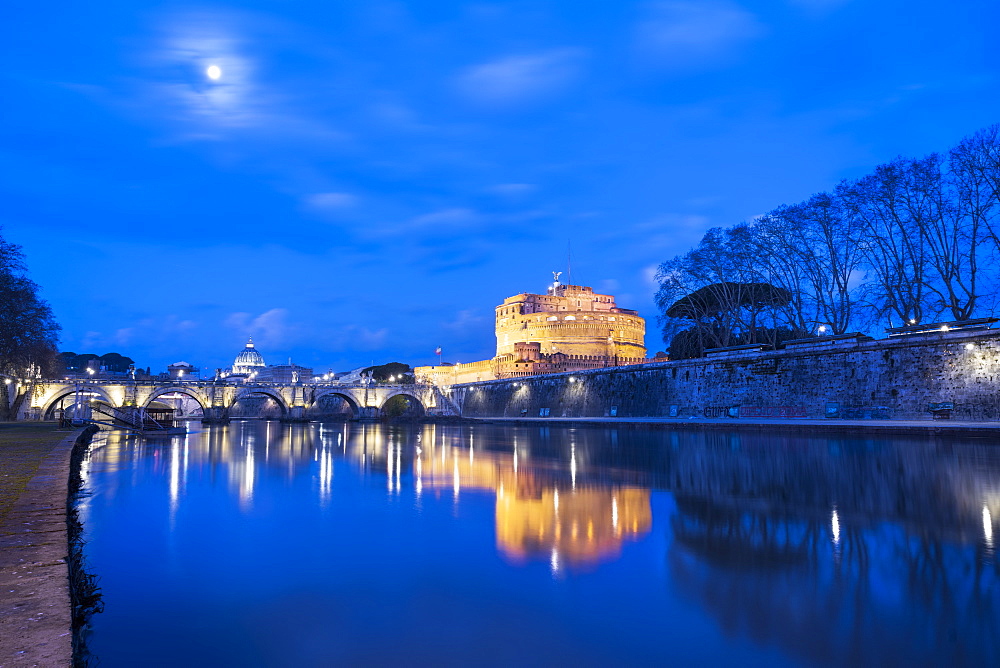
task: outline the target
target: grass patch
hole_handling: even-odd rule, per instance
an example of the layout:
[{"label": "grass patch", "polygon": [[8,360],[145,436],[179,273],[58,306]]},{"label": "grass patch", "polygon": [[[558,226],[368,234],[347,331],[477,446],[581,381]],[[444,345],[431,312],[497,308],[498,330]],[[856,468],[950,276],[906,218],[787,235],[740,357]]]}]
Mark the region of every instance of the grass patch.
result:
[{"label": "grass patch", "polygon": [[27,484],[36,473],[42,461],[62,439],[67,436],[67,431],[57,431],[57,423],[18,423],[0,423],[0,526],[4,523],[9,512],[26,488]]}]

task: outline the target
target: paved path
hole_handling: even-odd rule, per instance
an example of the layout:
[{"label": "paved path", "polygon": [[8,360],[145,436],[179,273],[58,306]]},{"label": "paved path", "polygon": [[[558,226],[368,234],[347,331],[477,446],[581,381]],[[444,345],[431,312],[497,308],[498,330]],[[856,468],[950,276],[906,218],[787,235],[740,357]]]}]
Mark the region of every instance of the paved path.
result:
[{"label": "paved path", "polygon": [[[39,465],[23,490],[3,514],[0,520],[0,668],[70,666],[72,659],[72,642],[70,600],[68,587],[67,502],[71,451],[80,431],[70,433],[62,432],[47,445],[39,444]],[[6,432],[4,437],[17,437],[14,432]]]},{"label": "paved path", "polygon": [[473,421],[496,423],[518,423],[538,425],[579,426],[591,425],[598,426],[652,426],[658,428],[675,428],[709,430],[733,430],[855,434],[870,434],[874,433],[893,434],[931,435],[938,434],[994,436],[1000,438],[1000,421],[912,420],[861,420],[792,418],[778,419],[734,418],[700,418],[684,419],[657,417],[506,417],[466,418]]}]

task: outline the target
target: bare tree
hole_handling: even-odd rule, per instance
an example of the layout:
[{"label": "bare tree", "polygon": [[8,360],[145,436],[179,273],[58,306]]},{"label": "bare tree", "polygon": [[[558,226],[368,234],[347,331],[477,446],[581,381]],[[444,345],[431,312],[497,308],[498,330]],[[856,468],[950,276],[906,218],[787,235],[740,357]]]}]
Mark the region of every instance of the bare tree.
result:
[{"label": "bare tree", "polygon": [[991,241],[995,250],[1000,250],[1000,184],[1000,125],[996,124],[979,131],[964,139],[950,151],[949,158],[950,171],[958,189],[961,205],[965,209],[966,215],[977,218],[984,236]]},{"label": "bare tree", "polygon": [[[764,235],[773,263],[783,268],[783,274],[789,278],[787,287],[796,290],[794,324],[802,330],[811,331],[817,326],[828,326],[833,334],[845,333],[855,324],[858,299],[859,272],[862,262],[862,237],[859,223],[846,209],[841,197],[821,192],[802,204],[780,207],[761,219],[758,225],[768,232]],[[774,284],[787,285],[780,278]]]},{"label": "bare tree", "polygon": [[769,274],[759,260],[759,244],[753,225],[742,224],[727,230],[716,228],[710,230],[695,249],[660,266],[658,277],[660,284],[657,299],[664,328],[664,341],[671,341],[671,355],[677,357],[679,348],[672,343],[679,340],[685,356],[697,355],[704,349],[748,343],[777,343],[793,331],[799,336],[799,330],[787,325],[788,306],[794,292],[784,287],[773,285],[761,279]]},{"label": "bare tree", "polygon": [[889,324],[917,323],[928,317],[935,318],[938,314],[927,286],[930,268],[920,229],[907,213],[907,160],[900,158],[888,164],[877,167],[874,173],[850,184],[843,184],[838,190],[848,214],[858,221],[865,242],[862,246],[870,276],[867,290],[871,303],[879,315],[887,317]]},{"label": "bare tree", "polygon": [[[702,348],[750,342],[776,342],[788,332],[809,333],[824,325],[837,335],[884,319],[889,325],[912,324],[942,317],[965,320],[995,308],[1000,281],[995,266],[1000,252],[1000,125],[994,125],[964,139],[944,157],[938,153],[915,159],[900,157],[856,181],[842,183],[831,193],[820,193],[799,204],[780,206],[756,221],[709,230],[696,248],[660,266],[658,299],[665,338],[682,330]],[[761,284],[780,290],[788,299],[757,300]],[[695,317],[695,295],[705,308]]]}]

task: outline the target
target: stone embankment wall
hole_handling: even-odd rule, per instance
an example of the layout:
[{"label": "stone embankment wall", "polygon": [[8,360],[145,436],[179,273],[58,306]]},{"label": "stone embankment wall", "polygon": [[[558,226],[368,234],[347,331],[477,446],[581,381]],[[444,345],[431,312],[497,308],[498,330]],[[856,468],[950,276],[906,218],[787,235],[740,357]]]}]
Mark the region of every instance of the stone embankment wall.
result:
[{"label": "stone embankment wall", "polygon": [[930,404],[953,403],[952,419],[1000,420],[1000,330],[976,329],[929,332],[872,340],[864,337],[819,339],[774,351],[730,351],[713,354],[705,358],[460,385],[449,390],[465,417],[601,417],[776,417],[908,419],[931,418]]}]

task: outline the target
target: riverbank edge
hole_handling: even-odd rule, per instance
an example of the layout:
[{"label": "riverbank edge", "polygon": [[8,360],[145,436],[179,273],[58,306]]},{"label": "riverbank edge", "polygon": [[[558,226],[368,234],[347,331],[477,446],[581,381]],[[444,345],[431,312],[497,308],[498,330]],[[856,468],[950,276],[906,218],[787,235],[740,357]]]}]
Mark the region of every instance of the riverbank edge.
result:
[{"label": "riverbank edge", "polygon": [[86,645],[86,634],[90,617],[95,613],[104,610],[97,576],[87,570],[84,552],[83,525],[80,520],[77,503],[83,490],[82,463],[94,437],[101,430],[95,425],[91,425],[82,430],[74,442],[70,452],[66,499],[68,588],[71,617],[72,639],[72,666],[77,667],[90,666],[92,657]]},{"label": "riverbank edge", "polygon": [[74,663],[72,619],[70,533],[68,522],[71,503],[72,453],[82,440],[89,442],[92,432],[86,428],[66,434],[44,457],[5,521],[2,545],[7,554],[9,591],[3,592],[12,596],[5,601],[6,614],[0,629],[0,644],[5,650],[0,658],[0,666],[68,666]]},{"label": "riverbank edge", "polygon": [[576,427],[711,431],[741,431],[767,433],[853,435],[918,436],[1000,437],[1000,422],[979,422],[940,420],[927,420],[913,421],[893,420],[875,421],[871,420],[815,419],[799,418],[760,420],[735,418],[709,419],[705,418],[687,419],[654,418],[562,417],[533,418],[529,417],[463,417],[458,419],[452,418],[442,422],[459,422],[477,424],[513,424],[537,426]]}]

